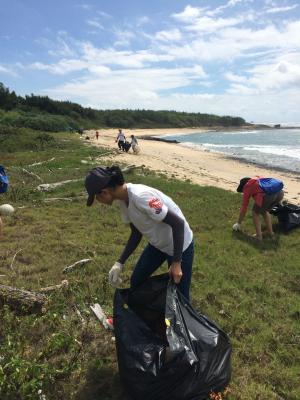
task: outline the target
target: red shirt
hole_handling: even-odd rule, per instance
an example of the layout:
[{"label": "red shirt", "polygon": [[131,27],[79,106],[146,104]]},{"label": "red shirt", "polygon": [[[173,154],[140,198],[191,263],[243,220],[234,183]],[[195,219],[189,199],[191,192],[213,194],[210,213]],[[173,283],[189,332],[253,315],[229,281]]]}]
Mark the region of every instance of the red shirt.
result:
[{"label": "red shirt", "polygon": [[241,212],[246,212],[249,203],[250,197],[252,197],[257,205],[260,207],[262,206],[264,197],[264,193],[262,189],[260,187],[258,182],[261,177],[256,177],[258,178],[253,178],[248,181],[245,185],[243,189],[243,199],[242,203]]}]

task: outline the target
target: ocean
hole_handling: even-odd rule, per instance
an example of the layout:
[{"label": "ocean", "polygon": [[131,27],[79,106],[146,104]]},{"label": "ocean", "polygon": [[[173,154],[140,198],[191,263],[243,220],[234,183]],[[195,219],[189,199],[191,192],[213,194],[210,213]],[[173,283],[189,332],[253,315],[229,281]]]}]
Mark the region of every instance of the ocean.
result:
[{"label": "ocean", "polygon": [[294,172],[300,172],[300,128],[294,129],[274,129],[243,131],[214,131],[188,134],[164,135],[163,138],[167,140],[176,140],[180,142],[180,145],[208,151],[218,152],[228,156],[276,169],[282,169]]}]

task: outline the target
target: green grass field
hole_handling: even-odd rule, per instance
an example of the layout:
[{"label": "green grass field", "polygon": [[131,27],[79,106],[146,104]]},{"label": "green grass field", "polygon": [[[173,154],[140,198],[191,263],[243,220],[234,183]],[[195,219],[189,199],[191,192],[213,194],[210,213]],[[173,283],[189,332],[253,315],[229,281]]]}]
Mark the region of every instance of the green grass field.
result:
[{"label": "green grass field", "polygon": [[[7,166],[11,182],[10,192],[0,197],[0,203],[10,203],[16,207],[16,213],[10,217],[4,217],[4,236],[0,243],[0,276],[0,284],[36,291],[42,287],[58,284],[64,279],[69,279],[69,288],[51,293],[44,314],[20,315],[5,306],[0,309],[0,400],[7,400],[70,400],[125,400],[118,374],[115,347],[110,332],[105,331],[90,311],[90,305],[98,301],[108,314],[112,313],[113,290],[108,284],[106,275],[126,243],[129,232],[125,225],[121,223],[117,207],[97,206],[86,208],[83,180],[88,170],[94,166],[114,162],[114,152],[92,147],[70,134],[54,134],[55,145],[45,146],[39,151],[0,153],[0,164]],[[127,181],[143,183],[161,189],[178,203],[184,212],[194,232],[196,247],[192,287],[192,302],[195,308],[217,322],[229,334],[233,347],[232,363],[233,367],[230,400],[300,400],[300,230],[286,235],[277,234],[276,240],[266,238],[261,245],[241,234],[233,234],[231,228],[237,217],[241,199],[238,194],[211,187],[203,187],[186,182],[171,180],[144,170],[142,174],[137,170],[125,176]],[[22,169],[36,174],[45,183],[74,179],[80,179],[48,192],[41,192],[36,189],[42,182]],[[92,262],[67,275],[62,274],[63,268],[83,258],[92,258]],[[128,285],[131,270],[143,246],[144,241],[126,264],[124,287]],[[249,233],[253,231],[250,214],[245,222],[245,230]],[[48,202],[48,198],[72,198],[74,201],[58,200]],[[42,161],[47,163],[33,166],[28,165]],[[166,272],[165,265],[158,272]]]}]

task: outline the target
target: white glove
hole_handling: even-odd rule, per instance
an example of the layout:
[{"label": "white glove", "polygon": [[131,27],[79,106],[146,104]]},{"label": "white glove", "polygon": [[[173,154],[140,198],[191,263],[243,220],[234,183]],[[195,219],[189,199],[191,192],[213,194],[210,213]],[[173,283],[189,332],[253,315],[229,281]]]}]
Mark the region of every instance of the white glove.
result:
[{"label": "white glove", "polygon": [[110,285],[114,287],[118,287],[122,282],[122,280],[120,276],[123,268],[125,266],[119,262],[115,262],[115,263],[109,272],[108,278]]},{"label": "white glove", "polygon": [[236,231],[240,231],[241,229],[241,225],[239,223],[235,223],[232,227],[233,230]]}]

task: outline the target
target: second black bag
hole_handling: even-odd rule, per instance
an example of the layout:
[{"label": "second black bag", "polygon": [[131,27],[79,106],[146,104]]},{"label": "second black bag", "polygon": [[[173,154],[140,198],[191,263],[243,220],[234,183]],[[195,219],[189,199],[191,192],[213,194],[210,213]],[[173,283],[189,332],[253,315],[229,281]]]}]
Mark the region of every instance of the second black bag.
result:
[{"label": "second black bag", "polygon": [[197,400],[206,399],[211,392],[222,391],[230,381],[231,369],[230,365],[231,347],[228,337],[217,325],[205,316],[196,312],[180,293],[174,283],[170,282],[168,275],[161,275],[150,278],[142,285],[135,289],[116,289],[114,301],[114,326],[120,377],[127,392],[132,400]]},{"label": "second black bag", "polygon": [[277,216],[280,228],[286,233],[295,228],[300,227],[300,206],[289,203],[287,203],[282,206],[280,205],[273,207],[270,211],[270,213],[276,216]]}]

